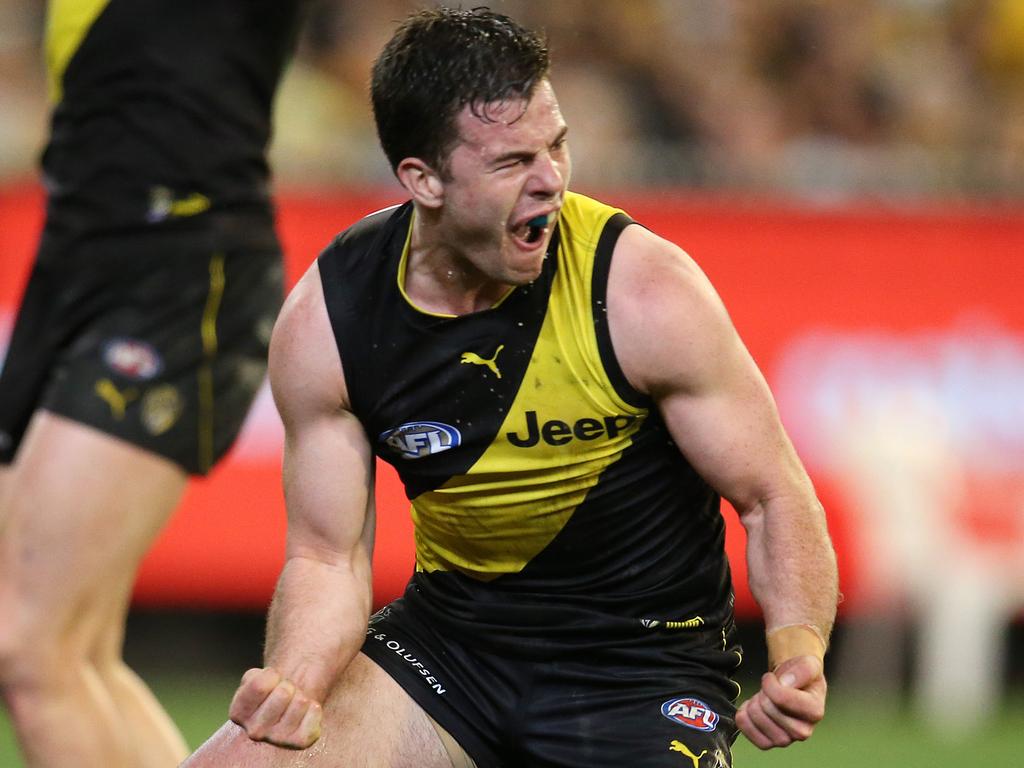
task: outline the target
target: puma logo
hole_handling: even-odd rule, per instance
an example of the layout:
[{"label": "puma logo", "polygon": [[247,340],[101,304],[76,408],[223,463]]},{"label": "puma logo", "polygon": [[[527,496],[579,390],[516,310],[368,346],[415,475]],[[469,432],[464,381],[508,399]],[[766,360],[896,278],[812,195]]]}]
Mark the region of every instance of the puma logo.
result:
[{"label": "puma logo", "polygon": [[486,359],[473,352],[463,352],[459,363],[464,364],[468,363],[476,365],[484,365],[494,373],[498,379],[502,378],[500,371],[495,363],[499,353],[503,350],[505,345],[503,344],[498,346],[492,358]]},{"label": "puma logo", "polygon": [[669,750],[680,752],[690,759],[693,765],[693,768],[699,768],[699,761],[707,752],[707,750],[703,750],[699,755],[695,755],[685,744],[677,740],[673,740],[670,744]]},{"label": "puma logo", "polygon": [[94,392],[107,403],[111,410],[112,417],[119,422],[124,418],[128,403],[138,398],[139,394],[137,388],[129,388],[121,392],[109,379],[105,378],[95,382]]}]

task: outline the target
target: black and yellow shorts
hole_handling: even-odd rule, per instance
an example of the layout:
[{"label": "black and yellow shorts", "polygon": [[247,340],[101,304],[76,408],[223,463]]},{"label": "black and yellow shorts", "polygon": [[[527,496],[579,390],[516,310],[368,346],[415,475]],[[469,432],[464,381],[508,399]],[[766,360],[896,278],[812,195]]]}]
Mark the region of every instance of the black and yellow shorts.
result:
[{"label": "black and yellow shorts", "polygon": [[671,639],[647,638],[574,652],[552,653],[548,658],[512,659],[443,636],[400,599],[372,617],[362,651],[389,674],[466,752],[480,768],[627,768],[730,768],[731,748],[736,737],[735,704],[738,688],[731,678],[740,657],[729,633],[702,631]]},{"label": "black and yellow shorts", "polygon": [[95,428],[174,461],[193,474],[205,474],[233,443],[264,377],[269,336],[284,294],[281,252],[271,225],[260,220],[258,226],[232,227],[230,236],[219,226],[92,236],[74,241],[45,231],[18,315],[0,379],[0,462],[12,461],[34,411],[41,408]]}]

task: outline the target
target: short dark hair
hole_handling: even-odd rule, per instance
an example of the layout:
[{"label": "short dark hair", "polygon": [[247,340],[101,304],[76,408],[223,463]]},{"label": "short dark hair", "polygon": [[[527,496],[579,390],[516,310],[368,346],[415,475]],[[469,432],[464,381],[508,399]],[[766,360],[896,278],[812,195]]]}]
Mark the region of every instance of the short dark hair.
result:
[{"label": "short dark hair", "polygon": [[529,99],[549,70],[548,46],[542,36],[521,26],[509,18],[482,6],[468,10],[441,7],[418,11],[404,21],[386,45],[373,66],[371,94],[379,141],[394,171],[403,158],[419,157],[443,174],[447,169],[447,157],[458,138],[457,115],[467,104],[475,115],[488,120],[487,105],[512,99]]}]

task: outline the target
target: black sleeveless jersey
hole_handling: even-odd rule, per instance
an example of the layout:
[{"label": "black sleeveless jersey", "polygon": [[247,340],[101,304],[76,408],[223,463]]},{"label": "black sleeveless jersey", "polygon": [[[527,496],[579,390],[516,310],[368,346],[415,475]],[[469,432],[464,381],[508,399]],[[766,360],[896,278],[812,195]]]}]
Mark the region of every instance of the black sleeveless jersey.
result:
[{"label": "black sleeveless jersey", "polygon": [[416,571],[404,597],[407,605],[460,637],[515,654],[585,646],[609,637],[703,628],[716,631],[731,619],[731,589],[718,496],[683,458],[651,401],[630,386],[616,362],[606,321],[605,294],[612,251],[621,230],[632,222],[623,212],[570,192],[557,222],[541,275],[533,283],[515,288],[492,308],[463,316],[439,315],[417,309],[403,290],[413,208],[410,203],[373,214],[340,235],[318,258],[325,300],[342,361],[351,404],[378,456],[396,467],[412,504],[416,543]]},{"label": "black sleeveless jersey", "polygon": [[296,37],[302,0],[49,0],[45,46],[53,109],[50,139],[42,160],[49,198],[48,224],[77,230],[114,229],[185,220],[211,211],[254,213],[267,219],[269,212],[268,168],[264,153],[269,140],[273,95]]}]

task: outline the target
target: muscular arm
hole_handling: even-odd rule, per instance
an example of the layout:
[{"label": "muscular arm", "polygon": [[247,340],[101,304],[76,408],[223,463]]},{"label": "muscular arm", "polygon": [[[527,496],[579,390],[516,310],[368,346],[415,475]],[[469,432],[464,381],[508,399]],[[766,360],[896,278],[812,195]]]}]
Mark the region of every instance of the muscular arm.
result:
[{"label": "muscular arm", "polygon": [[323,299],[318,271],[314,265],[289,296],[276,325],[270,348],[270,378],[274,397],[285,427],[283,475],[288,521],[286,558],[269,613],[264,668],[247,672],[231,706],[231,718],[245,729],[250,738],[289,747],[305,748],[319,736],[320,707],[335,680],[361,647],[372,602],[371,566],[374,526],[372,487],[372,456],[360,423],[347,409],[343,377]]},{"label": "muscular arm", "polygon": [[736,509],[748,534],[747,557],[751,590],[765,616],[772,672],[764,677],[761,691],[743,705],[736,719],[741,728],[758,747],[782,746],[807,736],[824,711],[825,686],[821,664],[838,601],[836,565],[822,510],[809,479],[783,429],[766,382],[737,335],[718,296],[697,266],[680,249],[636,225],[624,230],[615,251],[609,283],[609,311],[613,345],[626,376],[636,388],[653,396],[677,445],[696,470]]}]

